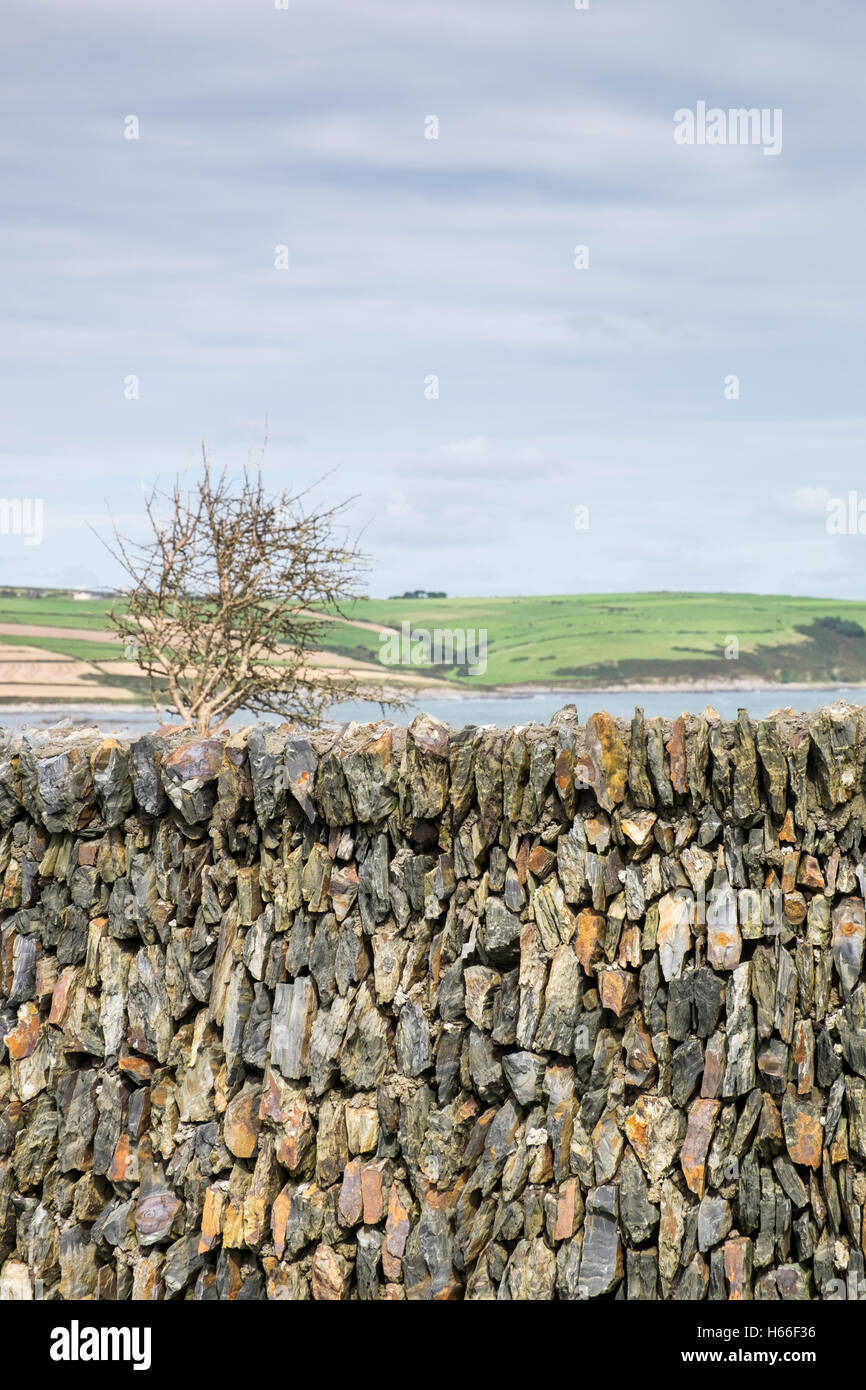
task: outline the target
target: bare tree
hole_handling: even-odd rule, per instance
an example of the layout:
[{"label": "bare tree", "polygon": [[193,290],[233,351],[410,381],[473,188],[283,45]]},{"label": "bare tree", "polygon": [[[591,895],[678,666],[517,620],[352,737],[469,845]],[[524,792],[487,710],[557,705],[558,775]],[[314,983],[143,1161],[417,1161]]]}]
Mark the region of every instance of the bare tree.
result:
[{"label": "bare tree", "polygon": [[317,724],[328,704],[355,696],[400,705],[379,686],[362,685],[354,675],[313,666],[311,658],[342,603],[358,596],[366,562],[355,544],[340,541],[340,517],[348,503],[317,510],[304,508],[305,493],[267,494],[260,472],[245,468],[238,486],[233,486],[224,471],[215,475],[204,448],[201,478],[188,490],[178,478],[168,493],[154,488],[145,505],[153,536],[142,544],[120,536],[112,518],[114,544],[107,547],[129,576],[130,586],[109,617],[149,679],[154,709],[168,694],[184,724],[204,734],[239,709],[278,714],[304,724]]}]

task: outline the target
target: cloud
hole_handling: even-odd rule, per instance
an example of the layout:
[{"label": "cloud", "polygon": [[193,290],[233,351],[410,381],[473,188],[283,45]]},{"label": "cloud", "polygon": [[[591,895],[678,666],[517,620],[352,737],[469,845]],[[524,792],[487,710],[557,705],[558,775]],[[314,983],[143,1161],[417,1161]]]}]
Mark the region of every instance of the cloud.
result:
[{"label": "cloud", "polygon": [[411,509],[410,505],[404,493],[396,489],[391,495],[390,500],[386,503],[386,508],[389,513],[399,515],[408,513]]},{"label": "cloud", "polygon": [[810,516],[815,513],[825,514],[827,504],[831,495],[829,489],[823,486],[805,486],[797,488],[793,495],[793,503],[796,510]]},{"label": "cloud", "polygon": [[444,445],[441,451],[443,457],[450,459],[465,460],[486,460],[489,455],[489,440],[485,437],[456,441]]},{"label": "cloud", "polygon": [[[7,0],[0,91],[0,149],[6,170],[0,252],[8,272],[1,357],[4,495],[45,495],[52,542],[19,557],[33,583],[87,561],[117,580],[108,558],[97,562],[86,523],[104,518],[107,501],[129,530],[141,528],[140,482],[195,467],[202,438],[220,465],[240,467],[270,421],[265,471],[275,485],[306,486],[326,474],[322,497],[357,495],[350,514],[373,558],[372,592],[427,586],[465,593],[656,587],[784,589],[822,584],[843,596],[861,592],[856,546],[840,547],[822,529],[825,500],[860,486],[866,422],[860,418],[861,230],[866,214],[859,89],[866,16],[850,6],[828,22],[811,0],[735,0],[719,10],[679,0],[625,0],[579,12],[562,0],[364,0],[293,0],[288,12],[239,0],[121,6],[110,0]],[[753,148],[677,148],[672,112],[695,103],[783,107],[785,149],[772,161]],[[590,507],[590,530],[573,530],[576,504]],[[139,116],[140,140],[123,139],[123,117]],[[140,377],[140,400],[123,399],[127,374]],[[740,400],[724,400],[724,378],[740,377]],[[439,116],[439,140],[424,139],[425,117]],[[575,269],[574,246],[589,246],[589,269]],[[275,268],[276,246],[289,246],[289,270]],[[438,400],[424,396],[429,375],[439,376]]]}]

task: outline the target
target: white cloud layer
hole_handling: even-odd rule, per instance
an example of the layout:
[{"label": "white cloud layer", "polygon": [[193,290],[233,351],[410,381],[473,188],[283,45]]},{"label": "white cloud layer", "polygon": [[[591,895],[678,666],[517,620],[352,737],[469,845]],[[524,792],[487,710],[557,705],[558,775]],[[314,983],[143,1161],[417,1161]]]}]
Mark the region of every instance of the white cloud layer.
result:
[{"label": "white cloud layer", "polygon": [[[332,469],[322,496],[358,495],[351,514],[373,559],[373,593],[428,586],[464,594],[660,588],[745,589],[860,596],[866,539],[826,533],[826,502],[866,485],[866,436],[859,357],[864,328],[862,82],[866,11],[793,0],[696,5],[690,0],[599,0],[581,12],[563,0],[292,0],[286,12],[263,0],[151,0],[135,7],[110,0],[6,0],[0,69],[0,158],[4,164],[1,496],[44,497],[46,541],[40,548],[0,535],[0,582],[110,582],[119,577],[86,525],[105,526],[106,503],[133,528],[140,513],[140,482],[194,466],[204,436],[216,461],[234,468],[256,452],[269,419],[268,477],[301,487]],[[782,108],[784,151],[770,160],[756,147],[677,147],[672,113],[697,103]],[[589,530],[574,529],[577,505],[589,507]],[[139,118],[139,140],[123,138],[128,115]],[[575,247],[588,247],[589,268],[575,269]],[[439,140],[424,138],[429,115],[439,119]],[[288,246],[289,269],[274,269],[279,246]],[[129,377],[138,378],[140,399],[123,398]],[[731,374],[739,379],[739,399],[723,395]]]}]

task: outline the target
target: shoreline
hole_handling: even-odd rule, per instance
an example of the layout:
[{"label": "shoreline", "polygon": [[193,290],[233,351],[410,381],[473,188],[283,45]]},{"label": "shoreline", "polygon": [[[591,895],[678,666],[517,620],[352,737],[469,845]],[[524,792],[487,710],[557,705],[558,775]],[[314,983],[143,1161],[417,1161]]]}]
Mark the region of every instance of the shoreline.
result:
[{"label": "shoreline", "polygon": [[[620,695],[739,693],[745,694],[777,690],[780,696],[787,693],[823,691],[830,693],[843,690],[866,690],[866,682],[813,682],[781,683],[757,679],[720,682],[701,681],[689,682],[677,681],[627,684],[621,683],[576,689],[571,687],[528,683],[516,686],[486,687],[475,691],[464,688],[443,690],[441,686],[417,687],[393,691],[408,704],[436,700],[456,704],[472,701],[512,700],[516,703],[538,697],[547,698],[562,697],[564,705],[589,696]],[[128,715],[156,714],[149,704],[135,700],[106,703],[96,700],[22,700],[9,703],[0,699],[0,723],[4,714],[52,714],[76,716],[109,715],[119,720]],[[377,705],[376,700],[351,702]],[[163,718],[170,719],[174,716],[167,710]]]},{"label": "shoreline", "polygon": [[493,687],[478,696],[461,691],[458,698],[525,698],[535,695],[553,696],[560,694],[572,696],[633,693],[637,694],[734,692],[739,691],[745,693],[772,690],[783,692],[825,690],[829,692],[847,689],[866,690],[866,682],[810,682],[782,683],[756,679],[719,682],[706,681],[688,682],[678,681],[628,684],[620,683],[601,686],[588,686],[578,689],[555,686],[526,684],[521,686]]}]

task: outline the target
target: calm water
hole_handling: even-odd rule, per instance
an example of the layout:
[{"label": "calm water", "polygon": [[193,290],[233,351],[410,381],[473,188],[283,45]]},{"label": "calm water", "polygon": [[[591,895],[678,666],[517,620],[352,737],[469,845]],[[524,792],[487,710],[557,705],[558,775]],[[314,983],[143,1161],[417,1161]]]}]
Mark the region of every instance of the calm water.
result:
[{"label": "calm water", "polygon": [[[636,704],[643,707],[647,716],[675,717],[687,710],[699,714],[708,703],[723,717],[735,717],[739,707],[746,708],[753,717],[763,717],[779,707],[791,706],[795,711],[811,711],[841,699],[853,704],[866,703],[866,690],[860,688],[802,689],[789,686],[752,691],[646,692],[621,692],[537,694],[499,698],[434,699],[415,704],[389,715],[394,723],[408,723],[422,709],[455,727],[470,724],[504,727],[533,722],[544,723],[567,702],[576,704],[581,721],[594,711],[605,709],[614,716],[631,717]],[[77,725],[98,725],[107,732],[138,734],[153,730],[159,722],[150,710],[120,710],[115,707],[76,707],[34,708],[0,711],[0,728],[47,727],[67,717]],[[336,707],[334,718],[341,723],[353,720],[368,722],[381,717],[378,706],[365,702],[353,702]],[[238,712],[229,722],[235,728],[254,721],[256,717]]]}]

